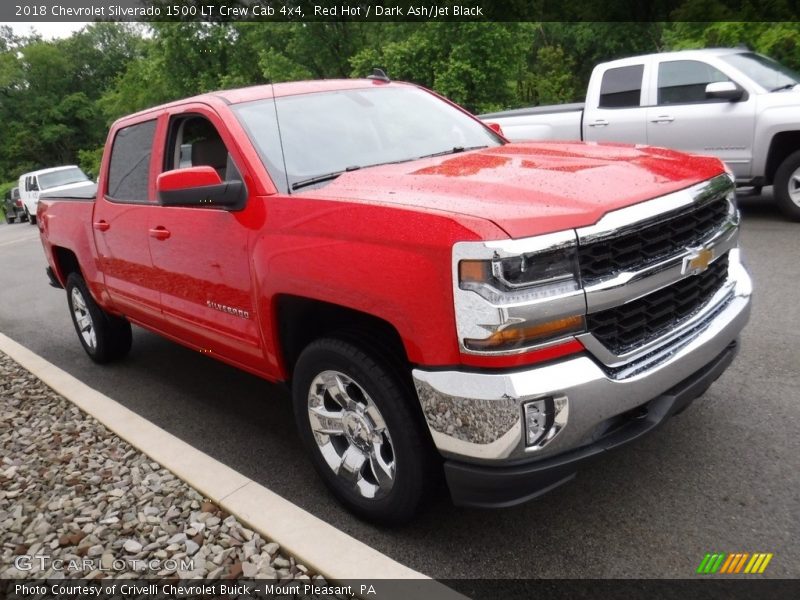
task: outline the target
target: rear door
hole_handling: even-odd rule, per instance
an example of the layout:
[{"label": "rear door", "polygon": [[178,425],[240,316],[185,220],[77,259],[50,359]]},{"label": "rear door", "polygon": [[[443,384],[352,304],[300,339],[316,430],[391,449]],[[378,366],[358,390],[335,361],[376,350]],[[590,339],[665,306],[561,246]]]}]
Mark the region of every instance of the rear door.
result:
[{"label": "rear door", "polygon": [[699,154],[710,154],[720,157],[730,166],[738,178],[747,178],[751,171],[755,113],[755,96],[745,93],[740,101],[706,98],[705,88],[710,83],[732,81],[724,72],[701,60],[665,60],[659,61],[652,75],[652,88],[658,90],[653,106],[647,109],[647,144],[683,150]]},{"label": "rear door", "polygon": [[129,318],[156,327],[160,316],[160,299],[157,279],[150,256],[148,232],[149,213],[153,207],[155,195],[151,174],[154,168],[154,143],[159,124],[154,116],[117,129],[112,134],[110,156],[105,157],[101,172],[106,174],[100,181],[93,218],[93,227],[100,269],[104,276],[107,291],[114,305]]},{"label": "rear door", "polygon": [[[242,209],[233,211],[207,206],[156,206],[151,215],[148,228],[151,233],[148,241],[153,262],[160,281],[161,304],[167,332],[200,348],[207,353],[220,356],[239,365],[263,369],[263,354],[252,290],[249,244],[257,230],[248,219],[260,198],[253,196]],[[171,110],[160,172],[191,166],[212,166],[223,180],[245,181],[243,165],[234,142],[216,113],[207,106],[198,102]]]},{"label": "rear door", "polygon": [[589,96],[584,110],[583,131],[583,139],[590,141],[607,141],[631,143],[646,143],[647,138],[645,97],[643,85],[646,74],[646,65],[643,61],[623,66],[613,66],[605,69],[600,78],[600,89],[595,91]]}]

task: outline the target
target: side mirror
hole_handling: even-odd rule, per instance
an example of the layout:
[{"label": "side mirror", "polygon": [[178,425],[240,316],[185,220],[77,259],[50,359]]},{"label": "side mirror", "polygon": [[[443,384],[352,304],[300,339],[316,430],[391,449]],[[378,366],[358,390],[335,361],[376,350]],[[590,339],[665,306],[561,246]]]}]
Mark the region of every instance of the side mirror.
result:
[{"label": "side mirror", "polygon": [[488,122],[486,123],[485,123],[487,127],[496,133],[504,137],[505,137],[502,128],[499,123],[493,122]]},{"label": "side mirror", "polygon": [[732,102],[741,100],[744,93],[744,90],[740,88],[734,83],[730,81],[723,82],[716,82],[707,84],[705,91],[706,99],[720,99],[727,100]]},{"label": "side mirror", "polygon": [[200,166],[169,171],[163,173],[158,176],[156,185],[159,202],[165,206],[178,206],[219,207],[231,210],[242,208],[246,199],[246,191],[243,181],[227,181],[223,182],[216,170],[208,166]]}]

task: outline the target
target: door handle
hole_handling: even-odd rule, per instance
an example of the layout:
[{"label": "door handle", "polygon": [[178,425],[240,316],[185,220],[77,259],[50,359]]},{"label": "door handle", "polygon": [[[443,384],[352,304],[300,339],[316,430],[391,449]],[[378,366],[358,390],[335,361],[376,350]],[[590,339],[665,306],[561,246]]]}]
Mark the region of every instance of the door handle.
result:
[{"label": "door handle", "polygon": [[167,229],[162,226],[160,226],[153,228],[149,229],[149,235],[154,238],[160,240],[165,240],[169,238],[171,234]]},{"label": "door handle", "polygon": [[674,117],[667,115],[662,115],[650,121],[653,123],[670,123],[674,121]]},{"label": "door handle", "polygon": [[609,121],[602,119],[598,119],[593,122],[594,123],[589,123],[590,128],[591,127],[604,127],[609,125]]},{"label": "door handle", "polygon": [[110,224],[104,220],[99,220],[101,221],[94,222],[93,225],[94,229],[103,232],[107,231],[110,227]]}]

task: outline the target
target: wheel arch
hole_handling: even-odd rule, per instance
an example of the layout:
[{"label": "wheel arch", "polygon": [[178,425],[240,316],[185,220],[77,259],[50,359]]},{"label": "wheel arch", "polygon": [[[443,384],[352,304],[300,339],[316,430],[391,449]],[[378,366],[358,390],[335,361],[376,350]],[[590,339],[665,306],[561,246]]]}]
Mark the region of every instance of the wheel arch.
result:
[{"label": "wheel arch", "polygon": [[76,254],[70,249],[60,246],[53,246],[52,251],[54,272],[60,283],[65,287],[67,279],[71,273],[76,272],[82,276],[83,274]]},{"label": "wheel arch", "polygon": [[380,343],[382,355],[391,357],[396,366],[410,367],[409,360],[401,337],[397,329],[386,320],[371,314],[347,307],[311,298],[286,294],[276,296],[274,303],[274,313],[280,358],[283,369],[289,380],[299,356],[308,344],[321,337],[333,337],[342,338],[371,348]]},{"label": "wheel arch", "polygon": [[800,130],[780,132],[774,135],[770,143],[765,170],[765,181],[767,185],[773,184],[775,175],[778,169],[785,159],[795,151],[800,149]]}]

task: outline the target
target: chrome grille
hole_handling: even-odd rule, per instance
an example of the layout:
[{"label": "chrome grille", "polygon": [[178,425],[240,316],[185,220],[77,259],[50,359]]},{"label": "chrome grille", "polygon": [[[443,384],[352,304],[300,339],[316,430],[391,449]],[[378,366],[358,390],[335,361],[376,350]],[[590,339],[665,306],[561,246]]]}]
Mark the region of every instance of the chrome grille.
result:
[{"label": "chrome grille", "polygon": [[671,216],[661,217],[657,222],[641,224],[637,229],[611,238],[590,242],[579,246],[578,253],[581,275],[584,285],[608,278],[625,271],[636,271],[674,255],[689,247],[698,246],[724,224],[729,214],[729,203],[724,195],[689,209],[683,209]]},{"label": "chrome grille", "polygon": [[727,278],[729,256],[725,254],[712,263],[705,271],[697,275],[688,277],[643,297],[623,305],[587,315],[588,330],[604,345],[613,352],[619,355],[644,344],[667,333],[699,311],[723,285]]}]

